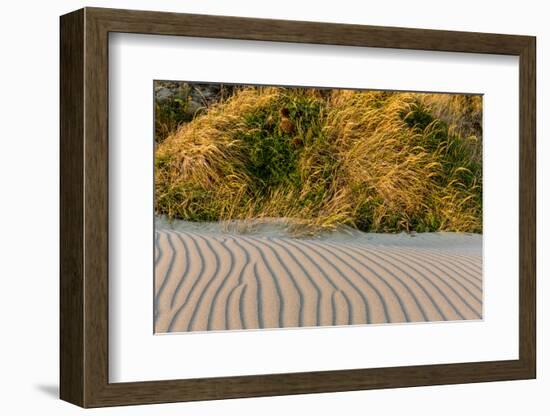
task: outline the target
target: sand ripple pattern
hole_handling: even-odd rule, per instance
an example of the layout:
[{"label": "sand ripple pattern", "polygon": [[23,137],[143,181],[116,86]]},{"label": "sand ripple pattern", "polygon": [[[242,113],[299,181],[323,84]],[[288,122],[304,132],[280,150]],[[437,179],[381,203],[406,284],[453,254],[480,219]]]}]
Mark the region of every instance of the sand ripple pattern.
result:
[{"label": "sand ripple pattern", "polygon": [[162,229],[155,232],[155,333],[174,332],[372,324],[482,319],[482,268],[481,253],[454,253],[436,248],[368,244],[364,242],[337,241],[197,233]]}]

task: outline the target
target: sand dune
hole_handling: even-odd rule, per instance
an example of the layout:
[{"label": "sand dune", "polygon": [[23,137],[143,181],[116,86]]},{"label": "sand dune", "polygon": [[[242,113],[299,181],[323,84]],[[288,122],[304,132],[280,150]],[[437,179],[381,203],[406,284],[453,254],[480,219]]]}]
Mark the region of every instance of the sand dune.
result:
[{"label": "sand dune", "polygon": [[155,333],[174,332],[368,324],[477,319],[482,318],[481,235],[433,233],[414,237],[403,235],[379,235],[367,238],[301,239],[277,236],[246,235],[161,229],[156,230],[155,253]]}]

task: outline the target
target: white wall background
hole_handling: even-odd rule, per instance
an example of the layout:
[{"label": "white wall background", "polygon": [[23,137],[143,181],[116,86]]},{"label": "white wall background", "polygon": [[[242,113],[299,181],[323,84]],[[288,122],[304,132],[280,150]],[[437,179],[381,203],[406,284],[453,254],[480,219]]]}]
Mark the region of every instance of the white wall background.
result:
[{"label": "white wall background", "polygon": [[542,258],[550,229],[541,214],[549,209],[548,191],[543,189],[550,171],[542,166],[550,162],[550,147],[545,141],[543,122],[550,97],[550,80],[545,63],[550,54],[550,27],[547,22],[548,11],[543,1],[525,0],[520,2],[464,0],[452,3],[428,0],[395,0],[386,2],[278,0],[274,1],[231,0],[223,2],[212,0],[157,0],[83,1],[53,0],[46,2],[20,0],[4,3],[0,14],[1,46],[0,78],[2,99],[0,103],[0,183],[2,199],[0,206],[0,319],[2,326],[0,349],[0,411],[4,414],[46,414],[65,415],[80,414],[81,409],[58,400],[58,169],[59,157],[58,138],[59,38],[58,16],[84,6],[96,6],[287,19],[536,35],[538,43],[538,230],[538,309],[539,351],[538,380],[509,382],[265,398],[92,410],[87,414],[194,415],[273,415],[307,413],[318,415],[341,414],[475,415],[480,414],[513,415],[517,414],[544,415],[549,413],[550,363],[544,355],[549,333],[541,331],[549,313],[542,303],[550,300],[549,285],[544,282],[548,262]]}]

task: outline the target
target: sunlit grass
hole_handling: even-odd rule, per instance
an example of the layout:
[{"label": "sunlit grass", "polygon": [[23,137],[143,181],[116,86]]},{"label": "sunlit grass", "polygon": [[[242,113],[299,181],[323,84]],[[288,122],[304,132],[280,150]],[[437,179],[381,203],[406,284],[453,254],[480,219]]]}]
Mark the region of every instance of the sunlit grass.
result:
[{"label": "sunlit grass", "polygon": [[343,224],[372,232],[425,231],[449,231],[482,232],[481,119],[481,97],[459,95],[395,93],[364,91],[250,87],[237,90],[233,96],[211,107],[171,132],[156,148],[155,211],[160,215],[192,221],[214,221],[271,218],[285,218],[298,229],[314,232]]}]

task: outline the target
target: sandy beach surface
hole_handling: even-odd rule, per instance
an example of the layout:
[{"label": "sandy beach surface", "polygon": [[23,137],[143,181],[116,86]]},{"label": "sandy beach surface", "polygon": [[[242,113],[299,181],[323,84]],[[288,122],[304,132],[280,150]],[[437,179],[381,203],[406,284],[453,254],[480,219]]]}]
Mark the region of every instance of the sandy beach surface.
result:
[{"label": "sandy beach surface", "polygon": [[482,236],[477,234],[448,233],[390,234],[373,234],[356,231],[330,233],[315,237],[296,238],[275,229],[258,229],[240,233],[216,225],[170,224],[157,221],[155,235],[155,333],[221,330],[304,327],[482,319]]}]

